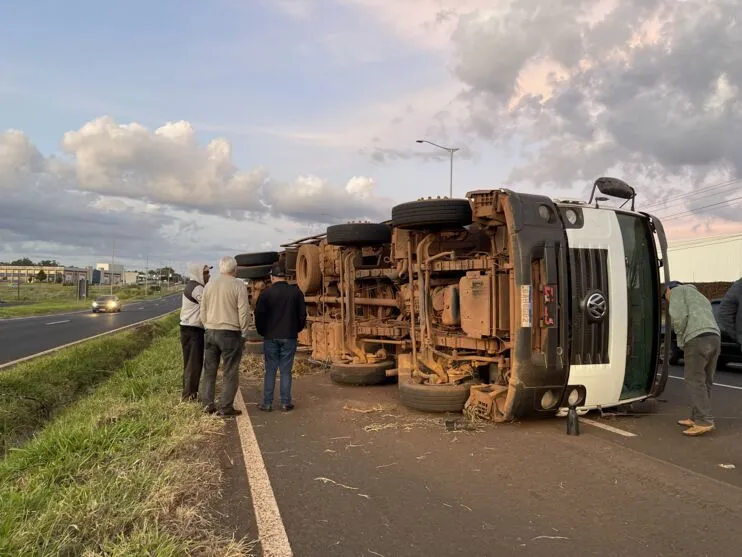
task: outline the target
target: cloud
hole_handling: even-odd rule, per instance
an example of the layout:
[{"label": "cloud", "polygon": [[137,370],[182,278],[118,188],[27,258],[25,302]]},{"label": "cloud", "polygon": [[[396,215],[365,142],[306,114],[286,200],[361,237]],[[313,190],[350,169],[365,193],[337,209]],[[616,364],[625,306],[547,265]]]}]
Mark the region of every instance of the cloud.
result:
[{"label": "cloud", "polygon": [[277,187],[267,187],[265,191],[265,200],[273,212],[304,223],[320,222],[329,223],[343,222],[351,220],[365,220],[382,221],[390,218],[390,209],[394,202],[390,199],[376,197],[375,192],[375,182],[369,177],[352,177],[342,190],[333,187],[324,180],[312,175],[298,176],[288,187],[281,184]]},{"label": "cloud", "polygon": [[[742,105],[738,94],[742,83],[742,60],[739,47],[739,29],[734,22],[742,7],[741,0],[702,1],[630,0],[625,2],[565,1],[544,4],[535,0],[527,0],[510,4],[506,10],[492,11],[479,10],[460,17],[452,39],[455,46],[455,75],[468,86],[469,125],[480,137],[501,144],[517,141],[524,145],[530,160],[512,171],[510,178],[514,182],[563,187],[619,168],[631,177],[689,178],[698,184],[719,167],[739,175],[742,170],[742,153],[736,147],[736,136],[742,127]],[[536,63],[552,68],[539,85],[523,88],[523,77]]]},{"label": "cloud", "polygon": [[194,128],[187,122],[168,123],[152,132],[137,123],[119,125],[110,117],[101,117],[84,125],[80,130],[65,133],[62,142],[62,149],[73,158],[79,187],[84,190],[107,195],[114,195],[229,215],[234,211],[258,212],[263,210],[260,199],[261,188],[267,179],[267,172],[260,168],[249,171],[240,171],[233,162],[231,144],[224,139],[214,139],[205,146],[198,145]]},{"label": "cloud", "polygon": [[101,117],[65,134],[61,142],[64,158],[43,155],[23,132],[10,130],[0,134],[0,190],[4,195],[0,210],[0,247],[3,253],[23,251],[23,255],[83,258],[109,253],[115,237],[119,250],[131,259],[143,259],[147,254],[158,253],[176,257],[206,256],[209,249],[227,253],[255,249],[323,231],[327,224],[361,219],[386,220],[394,200],[378,196],[373,178],[354,175],[342,188],[316,176],[302,175],[289,182],[273,179],[265,169],[241,170],[232,159],[231,144],[222,138],[200,145],[189,122],[169,123],[151,132],[141,124],[118,124],[110,117]]},{"label": "cloud", "polygon": [[152,132],[140,124],[118,124],[110,117],[101,117],[82,126],[80,130],[64,133],[62,149],[72,158],[78,189],[105,195],[138,200],[206,213],[239,218],[251,213],[253,218],[260,218],[261,214],[282,215],[310,222],[331,223],[343,218],[377,217],[391,206],[391,201],[375,197],[373,187],[365,189],[367,195],[362,198],[350,190],[334,186],[315,176],[300,176],[290,183],[272,178],[266,169],[259,167],[247,171],[239,169],[233,160],[231,144],[224,138],[213,139],[205,145],[199,145],[193,125],[184,121],[168,123]]}]

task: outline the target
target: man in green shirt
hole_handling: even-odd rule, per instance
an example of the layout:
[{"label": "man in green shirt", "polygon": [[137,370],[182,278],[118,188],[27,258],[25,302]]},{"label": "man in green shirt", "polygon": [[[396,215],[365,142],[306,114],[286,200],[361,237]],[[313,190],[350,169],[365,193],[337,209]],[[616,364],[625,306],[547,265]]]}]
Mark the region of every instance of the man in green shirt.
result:
[{"label": "man in green shirt", "polygon": [[665,296],[669,303],[669,310],[673,329],[675,330],[678,347],[684,351],[684,377],[691,404],[691,418],[680,420],[678,424],[688,427],[683,433],[690,436],[698,436],[715,429],[714,420],[711,414],[711,394],[714,375],[721,347],[720,331],[713,314],[710,302],[692,285],[687,285],[677,281],[669,281],[665,290]]}]

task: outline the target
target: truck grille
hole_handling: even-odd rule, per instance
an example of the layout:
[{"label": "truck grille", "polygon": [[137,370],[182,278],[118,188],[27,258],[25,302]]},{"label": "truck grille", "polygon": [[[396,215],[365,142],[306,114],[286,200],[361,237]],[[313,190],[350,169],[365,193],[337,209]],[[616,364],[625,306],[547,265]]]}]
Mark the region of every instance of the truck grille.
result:
[{"label": "truck grille", "polygon": [[[571,306],[572,331],[570,364],[579,365],[602,364],[609,364],[609,317],[611,309],[611,301],[609,295],[608,270],[608,251],[604,249],[580,248],[571,248],[569,252],[572,302]],[[601,292],[608,302],[608,314],[600,322],[593,322],[589,320],[587,314],[581,309],[587,296],[594,291]]]}]

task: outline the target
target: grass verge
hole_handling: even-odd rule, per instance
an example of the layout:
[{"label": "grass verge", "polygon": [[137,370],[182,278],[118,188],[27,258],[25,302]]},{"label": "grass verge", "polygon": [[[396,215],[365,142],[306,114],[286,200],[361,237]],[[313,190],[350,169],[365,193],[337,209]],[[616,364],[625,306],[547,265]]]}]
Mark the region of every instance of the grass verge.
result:
[{"label": "grass verge", "polygon": [[154,341],[149,348],[128,362],[94,393],[69,407],[22,449],[12,451],[0,465],[0,555],[161,556],[199,555],[227,557],[250,554],[249,544],[219,533],[218,521],[208,507],[217,495],[222,477],[216,454],[225,426],[222,419],[202,414],[198,405],[180,402],[181,353],[176,331],[170,334]]},{"label": "grass verge", "polygon": [[115,372],[123,362],[141,353],[154,339],[163,335],[177,325],[179,319],[177,314],[171,314],[161,319],[141,325],[125,331],[96,339],[62,350],[55,354],[28,361],[0,372],[0,455],[5,455],[11,447],[18,446],[25,441],[44,424],[53,418],[58,411],[88,393]]}]

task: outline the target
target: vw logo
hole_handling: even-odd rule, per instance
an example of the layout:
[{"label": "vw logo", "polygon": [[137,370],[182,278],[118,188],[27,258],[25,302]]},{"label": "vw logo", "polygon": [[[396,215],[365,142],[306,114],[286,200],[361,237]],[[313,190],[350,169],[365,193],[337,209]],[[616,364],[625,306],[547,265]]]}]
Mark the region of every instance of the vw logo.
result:
[{"label": "vw logo", "polygon": [[595,292],[590,294],[585,303],[585,309],[590,319],[594,321],[600,321],[606,316],[607,310],[607,301],[604,295],[599,292]]}]

